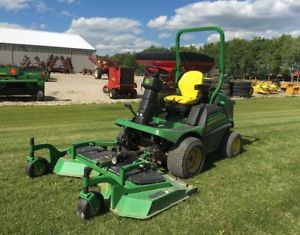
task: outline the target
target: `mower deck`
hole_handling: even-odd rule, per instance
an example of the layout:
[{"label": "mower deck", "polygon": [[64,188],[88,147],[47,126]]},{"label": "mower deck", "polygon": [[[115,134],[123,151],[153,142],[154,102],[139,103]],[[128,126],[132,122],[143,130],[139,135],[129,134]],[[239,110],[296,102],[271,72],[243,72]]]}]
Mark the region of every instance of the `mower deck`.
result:
[{"label": "mower deck", "polygon": [[[157,170],[155,164],[147,161],[147,151],[139,152],[129,151],[123,154],[119,152],[118,146],[116,141],[106,142],[99,142],[93,141],[70,145],[71,147],[62,151],[58,150],[52,145],[46,144],[35,145],[33,140],[31,140],[30,150],[31,156],[28,157],[28,164],[35,167],[37,173],[43,166],[44,158],[35,157],[35,152],[42,149],[48,149],[50,153],[50,164],[45,168],[53,166],[53,172],[58,175],[78,177],[83,177],[83,189],[79,194],[78,213],[84,218],[88,218],[97,214],[104,205],[117,214],[121,216],[142,219],[146,219],[184,200],[197,191],[195,187],[188,185]],[[100,186],[100,192],[103,198],[103,205],[101,205],[101,200],[97,199],[95,192],[88,189],[96,186]]]}]

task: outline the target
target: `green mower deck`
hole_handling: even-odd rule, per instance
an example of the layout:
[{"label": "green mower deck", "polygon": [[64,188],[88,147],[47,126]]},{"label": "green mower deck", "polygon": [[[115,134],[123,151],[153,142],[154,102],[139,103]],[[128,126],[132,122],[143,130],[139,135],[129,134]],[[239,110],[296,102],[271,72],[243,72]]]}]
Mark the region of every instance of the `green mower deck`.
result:
[{"label": "green mower deck", "polygon": [[[71,145],[71,147],[60,151],[50,144],[45,144],[35,145],[33,137],[30,141],[30,155],[27,159],[28,163],[26,170],[28,175],[31,177],[39,176],[48,172],[52,169],[55,174],[64,176],[83,177],[83,189],[79,194],[80,199],[78,203],[77,210],[78,214],[83,218],[89,218],[99,213],[104,206],[120,216],[142,219],[146,219],[153,216],[186,199],[198,190],[194,186],[188,185],[161,172],[156,169],[156,164],[147,161],[147,151],[141,152],[130,152],[122,153],[118,151],[117,141],[105,142],[100,142],[92,141]],[[43,158],[35,157],[35,152],[42,149],[49,149],[50,160],[49,162]],[[90,187],[94,187],[100,185],[100,192],[90,191]]]}]

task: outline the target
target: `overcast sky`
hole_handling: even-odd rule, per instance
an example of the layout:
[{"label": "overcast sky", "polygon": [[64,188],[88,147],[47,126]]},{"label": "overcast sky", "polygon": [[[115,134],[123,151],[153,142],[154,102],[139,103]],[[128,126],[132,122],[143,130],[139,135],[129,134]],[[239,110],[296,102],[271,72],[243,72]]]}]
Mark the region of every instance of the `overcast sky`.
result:
[{"label": "overcast sky", "polygon": [[[294,36],[300,36],[300,0],[222,0],[210,1],[176,0],[113,0],[106,1],[92,0],[0,0],[0,27],[26,28],[56,32],[63,32],[79,34],[93,46],[97,49],[97,53],[102,55],[123,52],[140,51],[152,45],[169,47],[174,45],[174,37],[177,30],[186,27],[217,25],[223,27],[227,41],[235,37],[250,39],[256,36],[269,38],[276,37],[284,33]],[[211,42],[216,40],[216,36],[211,34],[184,36],[184,44],[188,45],[193,44],[199,45],[208,41]]]}]

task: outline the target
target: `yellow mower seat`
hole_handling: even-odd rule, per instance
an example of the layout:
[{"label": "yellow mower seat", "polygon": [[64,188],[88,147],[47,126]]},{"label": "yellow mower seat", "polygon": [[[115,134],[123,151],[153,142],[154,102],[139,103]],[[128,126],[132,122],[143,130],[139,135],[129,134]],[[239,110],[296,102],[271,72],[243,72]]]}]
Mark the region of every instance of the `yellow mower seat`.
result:
[{"label": "yellow mower seat", "polygon": [[203,83],[203,74],[199,71],[189,71],[185,73],[184,73],[178,83],[178,87],[181,93],[181,95],[172,95],[164,97],[164,101],[169,102],[175,103],[183,105],[188,105],[193,103],[197,101],[198,94],[199,90],[195,90],[195,85],[199,85]]}]

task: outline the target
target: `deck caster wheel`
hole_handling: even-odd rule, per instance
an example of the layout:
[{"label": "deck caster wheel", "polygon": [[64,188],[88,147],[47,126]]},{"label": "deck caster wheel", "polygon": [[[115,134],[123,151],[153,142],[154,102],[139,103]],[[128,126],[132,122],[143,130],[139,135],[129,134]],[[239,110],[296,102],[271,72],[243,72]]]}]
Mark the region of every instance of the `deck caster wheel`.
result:
[{"label": "deck caster wheel", "polygon": [[205,161],[205,155],[203,150],[203,146],[202,141],[198,139],[193,137],[188,137],[175,146],[169,151],[167,161],[167,166],[169,171],[175,176],[182,178],[188,178],[193,176],[199,173],[203,168]]},{"label": "deck caster wheel", "polygon": [[50,169],[50,166],[49,162],[45,159],[41,157],[38,157],[36,161],[30,162],[28,162],[25,168],[25,174],[31,178],[37,177],[48,173]]},{"label": "deck caster wheel", "polygon": [[77,206],[77,215],[78,215],[83,219],[88,219],[100,213],[101,211],[104,207],[104,200],[103,195],[98,192],[93,192],[90,192],[90,200],[87,200],[82,198],[78,201]]},{"label": "deck caster wheel", "polygon": [[221,146],[220,153],[228,157],[232,157],[236,156],[241,152],[242,148],[241,140],[241,136],[238,132],[230,131],[225,136]]}]

